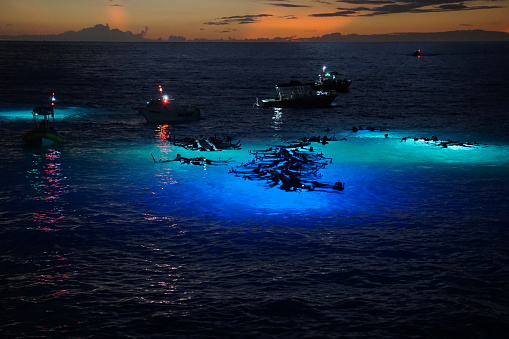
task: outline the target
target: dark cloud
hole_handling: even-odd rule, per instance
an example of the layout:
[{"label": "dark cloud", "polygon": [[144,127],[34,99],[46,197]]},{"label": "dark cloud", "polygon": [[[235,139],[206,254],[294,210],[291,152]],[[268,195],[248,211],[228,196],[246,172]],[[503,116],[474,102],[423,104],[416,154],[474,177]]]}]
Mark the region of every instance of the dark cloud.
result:
[{"label": "dark cloud", "polygon": [[221,33],[230,33],[235,32],[238,30],[236,29],[226,29],[218,32]]},{"label": "dark cloud", "polygon": [[311,6],[305,5],[298,5],[285,2],[277,3],[271,2],[267,3],[272,6],[282,7],[291,8],[304,8],[309,7]]},{"label": "dark cloud", "polygon": [[476,6],[477,0],[467,0],[460,2],[456,0],[367,0],[338,0],[337,3],[341,3],[349,5],[363,5],[368,7],[350,8],[336,8],[338,11],[311,14],[312,17],[359,16],[372,16],[405,13],[423,13],[442,12],[455,11],[476,10],[502,8],[501,6]]},{"label": "dark cloud", "polygon": [[370,5],[390,4],[396,3],[394,2],[396,1],[384,0],[341,0],[335,2],[350,4],[354,4],[358,5],[360,4],[365,5],[363,4]]},{"label": "dark cloud", "polygon": [[[478,6],[479,0],[465,0],[461,1],[453,0],[334,0],[312,0],[313,3],[318,3],[323,9],[323,5],[330,5],[335,2],[337,4],[343,4],[343,7],[337,7],[331,11],[309,14],[310,17],[360,17],[408,13],[424,13],[445,12],[490,9],[503,8],[503,6]],[[257,14],[253,15],[244,15],[221,17],[208,22],[203,23],[204,25],[217,26],[239,25],[256,23],[265,18],[274,16],[271,14]],[[305,5],[297,4],[297,1],[287,0],[259,0],[271,6],[278,7],[293,8],[314,7],[311,5]],[[286,15],[279,18],[294,19],[298,19],[295,15]],[[496,2],[500,0],[490,0]]]},{"label": "dark cloud", "polygon": [[206,25],[218,25],[241,24],[247,24],[259,22],[261,18],[270,17],[274,16],[270,14],[258,14],[256,15],[251,15],[235,16],[223,17],[219,18],[214,21],[212,21],[204,23]]},{"label": "dark cloud", "polygon": [[426,4],[413,2],[413,3],[390,4],[381,6],[380,7],[376,7],[372,9],[371,10],[372,13],[367,15],[375,15],[388,14],[403,13],[414,12],[416,8],[421,8],[429,5]]},{"label": "dark cloud", "polygon": [[308,16],[315,17],[348,17],[358,13],[357,11],[351,10],[343,10],[341,11],[333,12],[329,13],[325,13],[311,14]]},{"label": "dark cloud", "polygon": [[460,10],[469,8],[462,3],[459,4],[453,4],[443,5],[439,6],[440,9],[447,10]]},{"label": "dark cloud", "polygon": [[[114,4],[109,5],[109,6],[114,7],[123,7],[123,5],[121,4],[116,3]],[[113,2],[115,0],[109,0],[109,2]]]}]

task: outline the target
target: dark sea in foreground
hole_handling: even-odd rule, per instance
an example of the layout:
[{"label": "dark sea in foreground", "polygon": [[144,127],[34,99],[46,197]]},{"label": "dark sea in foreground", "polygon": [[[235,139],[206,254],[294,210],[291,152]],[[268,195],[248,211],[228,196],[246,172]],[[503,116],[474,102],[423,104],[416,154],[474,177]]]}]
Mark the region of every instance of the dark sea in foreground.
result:
[{"label": "dark sea in foreground", "polygon": [[[509,43],[84,43],[0,42],[0,290],[0,338],[505,338],[509,331]],[[303,137],[326,135],[338,140],[312,146],[333,161],[318,171],[320,183],[345,182],[345,191],[285,191],[259,180],[246,180],[229,172],[254,158],[251,152],[289,143]],[[315,78],[323,66],[346,74],[353,81],[350,92],[341,94],[330,109],[253,109],[256,98],[274,97],[274,84],[296,79],[306,82]],[[160,84],[182,102],[201,106],[203,120],[176,126],[147,124],[133,108],[150,98]],[[52,91],[56,93],[55,127],[66,137],[66,143],[59,147],[35,149],[23,147],[20,136],[31,127],[31,108],[46,103]],[[228,135],[241,142],[242,149],[213,152],[190,151],[171,144],[165,137],[192,137]],[[178,155],[231,161],[225,164],[200,166],[151,160],[173,158]],[[446,149],[421,137],[460,142]],[[420,58],[410,56],[417,47],[423,51]]]}]

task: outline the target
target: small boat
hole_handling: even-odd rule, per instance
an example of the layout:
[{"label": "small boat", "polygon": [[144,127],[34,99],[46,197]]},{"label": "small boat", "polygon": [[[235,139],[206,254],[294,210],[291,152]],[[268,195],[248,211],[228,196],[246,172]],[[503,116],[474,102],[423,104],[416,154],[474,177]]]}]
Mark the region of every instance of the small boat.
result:
[{"label": "small boat", "polygon": [[199,108],[193,105],[181,106],[177,103],[175,99],[163,93],[162,85],[159,85],[160,98],[149,100],[145,106],[134,108],[142,115],[143,115],[147,122],[152,123],[178,123],[199,120],[201,112]]},{"label": "small boat", "polygon": [[53,128],[54,116],[54,109],[55,95],[52,93],[50,106],[35,106],[32,112],[34,127],[33,129],[25,133],[23,137],[23,141],[26,145],[35,146],[50,146],[55,144],[64,143],[64,138]]},{"label": "small boat", "polygon": [[330,72],[326,71],[326,66],[323,66],[322,71],[319,75],[317,79],[312,87],[314,90],[329,91],[344,92],[348,92],[349,88],[351,84],[351,80],[346,78],[344,75],[337,72]]},{"label": "small boat", "polygon": [[328,91],[314,90],[311,88],[312,84],[303,84],[300,82],[295,80],[285,84],[276,85],[277,97],[268,99],[257,100],[254,106],[268,108],[272,107],[279,108],[293,108],[326,107],[331,105],[338,95],[338,93],[334,91]]},{"label": "small boat", "polygon": [[412,56],[420,57],[422,54],[420,49],[418,49],[412,53]]}]

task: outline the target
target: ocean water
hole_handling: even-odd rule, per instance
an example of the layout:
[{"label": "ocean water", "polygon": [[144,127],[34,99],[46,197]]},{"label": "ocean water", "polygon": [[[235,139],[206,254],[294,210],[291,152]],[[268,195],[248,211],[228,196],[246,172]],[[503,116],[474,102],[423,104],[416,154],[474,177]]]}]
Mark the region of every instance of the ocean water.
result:
[{"label": "ocean water", "polygon": [[[509,332],[509,72],[507,43],[94,43],[0,42],[0,171],[0,307],[0,337],[11,338],[401,338],[503,338]],[[344,181],[344,191],[323,190],[287,192],[260,180],[248,180],[229,172],[252,160],[254,151],[291,143],[299,138],[326,135],[337,140],[311,145],[331,161],[318,172],[317,180],[325,184]],[[274,96],[274,84],[291,80],[312,81],[324,66],[346,74],[353,82],[349,93],[341,93],[331,108],[312,109],[254,109],[255,99]],[[150,98],[160,84],[181,102],[201,106],[203,120],[174,126],[147,124],[133,108]],[[20,136],[31,127],[31,107],[46,103],[52,91],[56,93],[55,128],[65,136],[65,145],[36,149],[23,147]],[[230,136],[241,143],[241,149],[212,152],[190,151],[174,145],[166,137]],[[229,162],[203,166],[154,161],[174,158],[178,154]],[[458,141],[446,148],[422,138]],[[424,53],[419,59],[410,55],[417,47]]]}]

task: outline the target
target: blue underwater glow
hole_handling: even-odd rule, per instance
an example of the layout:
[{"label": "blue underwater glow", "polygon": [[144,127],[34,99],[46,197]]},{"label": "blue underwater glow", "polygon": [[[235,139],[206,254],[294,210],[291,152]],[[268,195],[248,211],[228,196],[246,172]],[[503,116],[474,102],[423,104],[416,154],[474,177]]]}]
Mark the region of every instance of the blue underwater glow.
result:
[{"label": "blue underwater glow", "polygon": [[[270,148],[274,143],[255,141],[245,142],[241,150],[226,150],[218,152],[200,152],[186,150],[162,141],[155,149],[151,145],[126,147],[118,154],[120,167],[127,168],[136,166],[129,178],[133,181],[131,188],[142,191],[147,204],[147,218],[174,215],[235,222],[268,218],[278,223],[287,221],[299,224],[320,224],[328,218],[343,216],[347,218],[385,218],[394,213],[410,214],[418,212],[420,201],[431,195],[435,196],[436,204],[456,204],[437,183],[437,178],[458,180],[459,185],[467,185],[470,180],[486,167],[501,165],[501,159],[508,159],[509,146],[486,145],[458,146],[441,147],[437,142],[410,139],[402,142],[403,136],[411,134],[419,135],[416,131],[345,133],[327,145],[315,144],[314,149],[332,160],[327,166],[319,171],[319,182],[332,184],[338,180],[344,182],[346,187],[344,191],[298,190],[292,193],[269,185],[265,180],[251,180],[229,173],[230,169],[236,168],[253,157],[248,151]],[[172,160],[178,153],[187,158],[204,157],[213,160],[231,160],[224,164],[199,166],[177,162],[150,162],[149,153],[157,159]],[[133,195],[132,199],[139,199],[139,195]]]},{"label": "blue underwater glow", "polygon": [[[153,137],[142,142],[119,139],[114,142],[117,146],[98,148],[99,152],[91,156],[99,162],[116,162],[121,177],[105,177],[99,185],[120,186],[127,185],[129,191],[119,199],[131,200],[135,209],[140,209],[140,201],[144,202],[141,208],[146,218],[165,218],[173,216],[196,217],[217,222],[239,223],[256,220],[268,223],[283,223],[314,226],[326,223],[330,219],[344,217],[347,222],[376,218],[389,218],[395,213],[414,214],[425,196],[431,194],[436,195],[435,204],[455,206],[454,200],[449,199],[437,183],[437,178],[444,177],[444,186],[452,176],[460,185],[467,186],[473,175],[487,167],[506,166],[509,153],[507,145],[470,143],[469,139],[460,143],[449,143],[447,147],[441,147],[442,140],[434,141],[421,137],[409,137],[427,135],[424,131],[412,130],[371,131],[367,130],[330,132],[337,139],[325,145],[313,143],[314,151],[323,153],[331,162],[319,171],[318,181],[331,185],[338,181],[345,182],[345,191],[302,190],[287,192],[276,187],[271,187],[263,180],[249,180],[228,172],[253,159],[249,151],[266,149],[283,143],[277,133],[284,129],[283,112],[279,111],[272,119],[271,126],[275,133],[274,140],[242,140],[242,150],[225,150],[218,152],[205,152],[189,151],[171,144],[166,138],[171,125],[156,125]],[[97,113],[95,109],[74,107],[56,108],[55,115],[57,126],[63,126],[62,121],[69,123],[89,119]],[[181,164],[177,162],[152,162],[152,155],[156,160],[173,159],[178,153],[187,158],[204,157],[213,160],[229,160],[225,164],[197,166]],[[28,119],[31,110],[18,109],[2,109],[0,113],[5,119]],[[69,128],[62,127],[67,136],[66,148],[72,147],[74,138],[81,137]],[[130,129],[138,125],[140,120],[133,114],[133,125],[119,125],[114,127],[125,130],[128,139]],[[454,135],[443,138],[449,140],[463,137]],[[90,143],[100,145],[90,134]],[[118,113],[110,110],[107,114],[110,118]]]},{"label": "blue underwater glow", "polygon": [[[32,110],[35,106],[26,106],[26,108],[21,108],[18,104],[18,106],[10,108],[6,107],[0,108],[0,119],[5,120],[23,120],[32,121]],[[60,108],[56,107],[54,110],[54,120],[66,120],[75,118],[82,117],[87,114],[87,110],[83,108],[75,107],[70,107]]]}]

